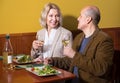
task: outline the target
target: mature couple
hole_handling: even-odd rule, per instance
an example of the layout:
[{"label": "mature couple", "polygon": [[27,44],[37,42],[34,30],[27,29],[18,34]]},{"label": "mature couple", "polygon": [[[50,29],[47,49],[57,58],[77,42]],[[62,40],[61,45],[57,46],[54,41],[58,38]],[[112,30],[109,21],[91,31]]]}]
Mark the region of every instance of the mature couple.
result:
[{"label": "mature couple", "polygon": [[[82,9],[80,13],[80,15],[77,20],[78,20],[78,25],[77,29],[83,31],[75,37],[74,41],[72,41],[72,33],[68,30],[62,27],[62,16],[59,8],[56,4],[52,3],[48,3],[44,8],[42,12],[40,22],[43,28],[42,30],[38,31],[36,36],[36,40],[34,40],[32,46],[31,55],[34,59],[34,61],[38,61],[41,62],[42,60],[39,54],[41,54],[38,52],[40,52],[38,48],[41,46],[43,46],[43,50],[44,64],[52,64],[52,65],[63,69],[68,70],[76,75],[76,78],[69,82],[78,83],[108,83],[110,80],[109,76],[111,72],[113,62],[112,61],[114,52],[113,43],[112,39],[105,33],[101,30],[99,29],[98,24],[101,18],[99,9],[95,6],[88,6]],[[65,38],[63,37],[69,38],[69,44],[66,46],[63,45],[62,40]],[[44,43],[40,41],[41,40],[45,41],[44,42]]]}]

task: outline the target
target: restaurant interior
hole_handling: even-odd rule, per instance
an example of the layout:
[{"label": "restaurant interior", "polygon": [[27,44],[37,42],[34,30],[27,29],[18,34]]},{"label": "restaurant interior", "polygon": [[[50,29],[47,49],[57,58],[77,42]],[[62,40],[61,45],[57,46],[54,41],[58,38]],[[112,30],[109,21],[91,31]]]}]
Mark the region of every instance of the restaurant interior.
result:
[{"label": "restaurant interior", "polygon": [[[5,40],[5,35],[9,33],[10,35],[11,42],[14,50],[14,54],[25,54],[29,55],[30,54],[31,46],[34,39],[35,41],[36,36],[36,32],[42,28],[40,25],[39,20],[40,14],[43,7],[45,3],[51,2],[56,3],[60,8],[62,12],[63,16],[63,26],[70,30],[73,34],[73,38],[75,38],[76,35],[82,31],[80,31],[77,30],[77,18],[79,15],[82,8],[87,5],[95,5],[100,8],[101,14],[101,20],[99,26],[102,30],[111,36],[114,42],[114,47],[115,51],[113,61],[114,62],[112,74],[112,80],[111,78],[112,83],[120,83],[120,41],[120,10],[119,12],[120,8],[119,4],[120,2],[119,0],[82,0],[84,1],[78,0],[63,0],[65,1],[59,0],[0,0],[0,56],[2,56],[2,51]],[[38,78],[32,75],[36,83],[40,81],[36,79]],[[31,78],[28,76],[27,78],[31,81]],[[0,83],[2,82],[1,79],[1,75],[0,78]],[[24,81],[19,82],[22,83],[24,83]],[[65,72],[68,74],[66,71],[62,71]],[[69,77],[67,78],[66,76],[67,80]],[[25,80],[26,82],[28,81],[26,80]],[[31,83],[33,82],[28,82]]]}]

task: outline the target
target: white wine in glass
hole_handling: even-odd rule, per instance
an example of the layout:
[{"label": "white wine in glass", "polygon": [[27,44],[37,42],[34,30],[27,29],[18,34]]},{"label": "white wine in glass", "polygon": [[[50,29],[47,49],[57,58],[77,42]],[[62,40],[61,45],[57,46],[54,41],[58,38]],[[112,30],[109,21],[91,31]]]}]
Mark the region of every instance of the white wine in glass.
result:
[{"label": "white wine in glass", "polygon": [[69,40],[62,40],[63,45],[66,46],[69,44]]},{"label": "white wine in glass", "polygon": [[38,54],[42,56],[43,56],[43,49],[44,41],[42,40],[38,40],[40,41],[39,44],[41,46],[38,47],[39,53]]},{"label": "white wine in glass", "polygon": [[44,40],[38,40],[40,41],[39,44],[41,46],[43,46],[44,42]]},{"label": "white wine in glass", "polygon": [[70,37],[68,35],[64,35],[62,42],[63,45],[66,46],[70,43]]}]

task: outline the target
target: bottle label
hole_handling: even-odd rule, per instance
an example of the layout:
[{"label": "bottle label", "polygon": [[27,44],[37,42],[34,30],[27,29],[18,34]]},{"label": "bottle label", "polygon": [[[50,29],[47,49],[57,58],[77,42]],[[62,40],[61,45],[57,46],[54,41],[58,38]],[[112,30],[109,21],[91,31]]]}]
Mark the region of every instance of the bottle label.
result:
[{"label": "bottle label", "polygon": [[8,58],[8,64],[11,63],[12,63],[12,55],[9,55]]}]

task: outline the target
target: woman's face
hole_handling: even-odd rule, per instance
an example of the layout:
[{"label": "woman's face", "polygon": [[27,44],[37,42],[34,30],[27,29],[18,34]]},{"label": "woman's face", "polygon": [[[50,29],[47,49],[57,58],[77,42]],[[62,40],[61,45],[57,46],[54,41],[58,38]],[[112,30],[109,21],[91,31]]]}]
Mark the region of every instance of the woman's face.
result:
[{"label": "woman's face", "polygon": [[48,13],[46,21],[47,19],[47,27],[50,28],[56,28],[58,25],[60,20],[60,16],[57,10],[55,9],[50,9],[50,11]]}]

